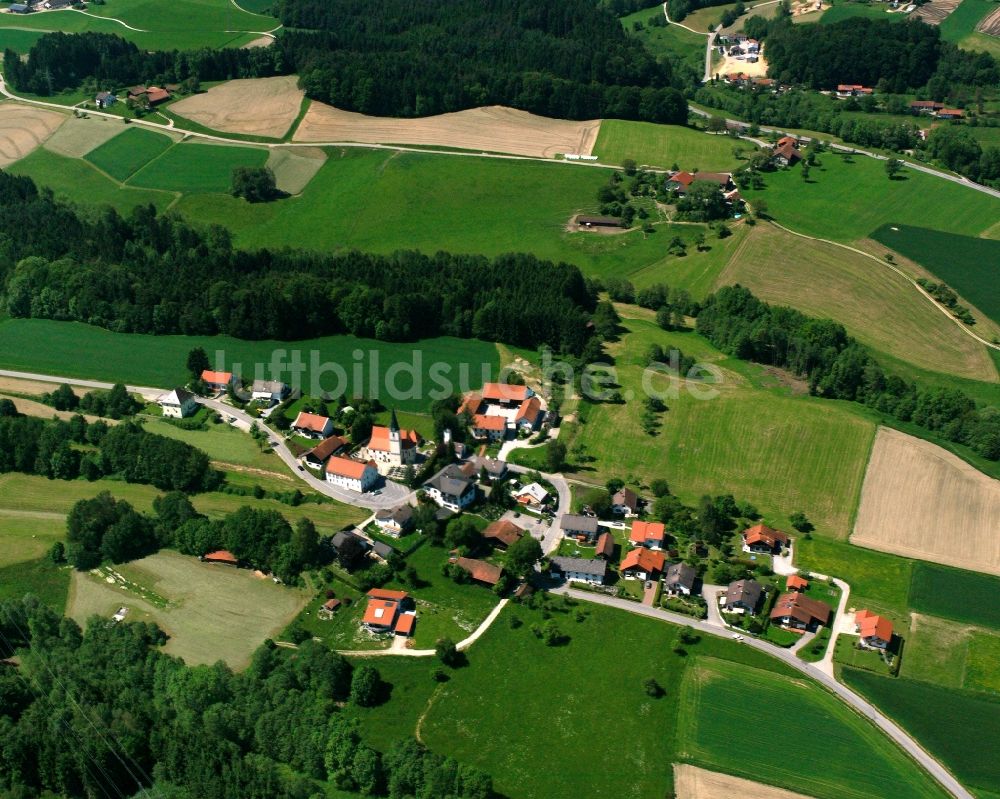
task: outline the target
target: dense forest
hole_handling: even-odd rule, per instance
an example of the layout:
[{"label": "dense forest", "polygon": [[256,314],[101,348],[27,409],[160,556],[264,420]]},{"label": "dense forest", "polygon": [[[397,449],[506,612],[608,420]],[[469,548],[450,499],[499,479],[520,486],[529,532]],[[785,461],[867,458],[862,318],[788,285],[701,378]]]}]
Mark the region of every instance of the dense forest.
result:
[{"label": "dense forest", "polygon": [[738,286],[724,287],[706,299],[697,318],[697,330],[723,351],[740,358],[787,369],[808,379],[811,393],[820,396],[858,402],[903,422],[912,423],[950,441],[966,445],[979,455],[990,460],[1000,460],[1000,415],[994,407],[977,407],[974,400],[959,390],[938,388],[925,389],[884,371],[864,347],[848,335],[843,326],[831,320],[811,318],[791,308],[769,305],[758,299],[748,289]]},{"label": "dense forest", "polygon": [[88,77],[115,88],[141,81],[181,83],[194,77],[202,81],[296,73],[309,97],[349,110],[388,116],[421,116],[499,104],[553,117],[579,119],[610,117],[670,123],[686,123],[688,106],[675,85],[670,63],[656,60],[636,39],[628,37],[611,11],[595,7],[592,0],[566,0],[557,4],[541,0],[458,0],[414,5],[403,0],[385,0],[376,7],[362,0],[283,0],[277,7],[286,30],[272,47],[190,52],[146,52],[112,34],[45,34],[33,45],[26,61],[8,49],[3,66],[8,81],[18,90],[46,95],[79,85]]},{"label": "dense forest", "polygon": [[41,796],[183,799],[316,799],[326,795],[326,786],[392,799],[491,799],[492,779],[479,770],[431,753],[413,739],[404,739],[380,753],[363,740],[349,711],[356,705],[375,704],[388,689],[373,666],[353,667],[345,658],[309,640],[292,653],[265,641],[246,671],[236,675],[223,664],[190,668],[158,651],[166,636],[151,623],[118,624],[93,616],[85,631],[29,596],[22,601],[0,603],[0,658],[17,657],[17,663],[0,659],[0,794],[21,799]]},{"label": "dense forest", "polygon": [[[10,316],[82,321],[120,332],[206,334],[226,333],[242,339],[296,339],[343,333],[396,341],[447,335],[503,342],[533,348],[545,343],[557,352],[580,355],[588,340],[587,320],[596,303],[576,266],[541,261],[525,253],[490,258],[439,253],[431,257],[413,252],[378,255],[350,252],[328,254],[299,250],[247,252],[233,248],[228,232],[218,226],[203,231],[172,215],[158,215],[153,207],[137,207],[127,219],[109,208],[89,216],[39,190],[30,178],[0,174],[0,282]],[[24,225],[25,218],[46,219],[46,224]]]}]

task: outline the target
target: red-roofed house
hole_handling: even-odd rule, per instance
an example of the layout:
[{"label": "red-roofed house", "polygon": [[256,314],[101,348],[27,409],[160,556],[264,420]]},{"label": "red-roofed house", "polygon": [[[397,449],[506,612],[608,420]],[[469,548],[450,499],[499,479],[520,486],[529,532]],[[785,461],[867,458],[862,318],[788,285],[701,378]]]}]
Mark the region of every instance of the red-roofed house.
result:
[{"label": "red-roofed house", "polygon": [[302,455],[302,460],[309,466],[316,469],[322,468],[328,458],[332,455],[338,454],[349,447],[349,442],[344,438],[337,436],[331,436],[318,444],[313,448],[309,450]]},{"label": "red-roofed house", "polygon": [[166,89],[154,86],[151,86],[146,89],[146,97],[149,105],[151,106],[156,105],[170,99],[171,95]]},{"label": "red-roofed house", "polygon": [[629,539],[632,546],[645,547],[655,550],[659,550],[663,548],[666,536],[664,524],[657,522],[634,521]]},{"label": "red-roofed house", "polygon": [[478,414],[474,416],[471,425],[473,436],[478,439],[482,439],[490,441],[502,440],[506,436],[507,430],[507,421],[503,416],[493,415]]},{"label": "red-roofed house", "polygon": [[458,557],[455,561],[456,565],[468,573],[473,581],[492,587],[497,584],[503,573],[503,569],[486,561],[464,557]]},{"label": "red-roofed house", "polygon": [[783,593],[778,599],[770,615],[770,619],[774,622],[794,630],[804,630],[813,629],[817,626],[828,624],[831,608],[825,603],[797,592]]},{"label": "red-roofed house", "polygon": [[371,490],[378,483],[379,474],[372,461],[365,463],[340,456],[333,456],[327,461],[326,470],[326,480],[329,484],[361,493]]},{"label": "red-roofed house", "polygon": [[218,550],[207,554],[202,557],[202,561],[209,563],[217,563],[227,565],[238,566],[238,560],[232,553],[227,550]]},{"label": "red-roofed house", "polygon": [[328,612],[332,612],[339,608],[341,604],[341,599],[332,598],[323,603],[322,609]]},{"label": "red-roofed house", "polygon": [[809,581],[797,575],[791,575],[787,577],[786,586],[786,590],[790,592],[795,591],[805,591],[809,586]]},{"label": "red-roofed house", "polygon": [[201,379],[210,390],[219,391],[225,391],[234,381],[235,377],[233,373],[208,370],[204,370],[201,375]]},{"label": "red-roofed house", "polygon": [[536,429],[543,414],[541,407],[541,403],[538,397],[532,396],[522,402],[515,417],[514,422],[518,429],[523,431],[530,432]]},{"label": "red-roofed house", "polygon": [[944,108],[944,103],[927,100],[918,100],[909,103],[909,109],[916,114],[932,114]]},{"label": "red-roofed house", "polygon": [[296,418],[291,425],[293,431],[304,436],[315,439],[326,439],[331,436],[334,428],[333,421],[328,417],[303,411],[298,413]]},{"label": "red-roofed house", "polygon": [[615,550],[615,544],[613,536],[608,532],[604,532],[598,536],[595,548],[595,557],[609,561],[613,558]]},{"label": "red-roofed house", "polygon": [[399,636],[408,637],[412,636],[415,628],[416,616],[416,612],[406,612],[398,615],[394,629],[394,633]]},{"label": "red-roofed house", "polygon": [[762,524],[758,524],[749,528],[742,533],[744,551],[771,554],[778,552],[790,542],[786,534]]},{"label": "red-roofed house", "polygon": [[775,164],[785,167],[790,166],[802,160],[802,156],[794,143],[789,141],[790,137],[786,137],[778,142],[780,143],[772,150],[772,160]]},{"label": "red-roofed house", "polygon": [[521,538],[525,534],[524,530],[509,520],[497,520],[488,525],[483,531],[482,535],[484,539],[498,549],[505,550],[511,545]]},{"label": "red-roofed house", "polygon": [[386,472],[395,467],[411,465],[417,462],[418,448],[421,440],[419,434],[412,430],[400,430],[395,410],[392,410],[389,426],[373,426],[370,439],[365,449],[365,456],[375,462],[378,469]]},{"label": "red-roofed house", "polygon": [[621,563],[620,572],[626,579],[637,579],[646,580],[658,578],[664,567],[665,557],[662,552],[649,550],[643,547],[639,547],[629,551]]},{"label": "red-roofed house", "polygon": [[362,625],[375,632],[387,632],[394,629],[403,603],[409,597],[406,592],[381,589],[371,589],[367,594],[369,600],[362,621]]},{"label": "red-roofed house", "polygon": [[962,119],[965,115],[963,111],[958,109],[951,109],[943,108],[937,111],[933,114],[939,119]]},{"label": "red-roofed house", "polygon": [[481,392],[482,399],[489,403],[497,403],[509,406],[518,405],[535,394],[528,386],[499,383],[485,383]]},{"label": "red-roofed house", "polygon": [[850,97],[862,95],[873,95],[873,89],[861,85],[853,84],[839,84],[837,87],[836,93],[838,97]]},{"label": "red-roofed house", "polygon": [[888,619],[873,613],[866,609],[855,612],[855,625],[863,643],[867,646],[879,649],[886,649],[892,640],[893,632],[892,622]]}]

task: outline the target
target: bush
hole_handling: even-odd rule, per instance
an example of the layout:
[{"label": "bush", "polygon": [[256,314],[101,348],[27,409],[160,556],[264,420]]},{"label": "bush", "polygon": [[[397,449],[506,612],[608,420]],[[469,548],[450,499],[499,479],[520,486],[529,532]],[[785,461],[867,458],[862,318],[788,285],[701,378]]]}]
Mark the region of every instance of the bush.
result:
[{"label": "bush", "polygon": [[270,168],[266,167],[238,167],[233,170],[231,193],[234,197],[242,198],[252,203],[265,202],[274,199],[279,195],[274,174]]}]

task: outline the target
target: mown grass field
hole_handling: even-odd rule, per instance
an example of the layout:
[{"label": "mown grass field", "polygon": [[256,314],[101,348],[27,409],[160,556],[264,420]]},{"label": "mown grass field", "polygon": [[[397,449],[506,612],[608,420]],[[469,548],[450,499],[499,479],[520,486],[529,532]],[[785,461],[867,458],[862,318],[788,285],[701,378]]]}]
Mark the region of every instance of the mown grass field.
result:
[{"label": "mown grass field", "polygon": [[847,684],[867,697],[918,739],[925,748],[955,774],[958,779],[971,789],[1000,793],[1000,760],[990,755],[1000,750],[1000,699],[964,691],[950,690],[903,678],[887,678],[863,671],[845,669],[843,675]]},{"label": "mown grass field", "polygon": [[19,54],[26,54],[38,39],[43,35],[43,31],[31,30],[24,30],[5,28],[0,27],[0,47],[5,51],[9,49],[13,50]]},{"label": "mown grass field", "polygon": [[1000,578],[994,576],[951,568],[921,561],[915,563],[909,598],[910,604],[914,609],[932,615],[990,628],[1000,631],[1000,608],[994,599],[1000,595]]},{"label": "mown grass field", "polygon": [[[238,167],[262,167],[267,163],[268,151],[262,148],[191,143],[182,143],[174,146],[162,155],[136,171],[129,180],[129,185],[191,194],[196,193],[224,193],[229,191],[232,184],[232,171]],[[117,140],[108,143],[113,145]]]},{"label": "mown grass field", "polygon": [[[738,499],[754,503],[772,525],[789,530],[788,515],[802,509],[822,535],[847,538],[876,426],[853,412],[848,405],[790,395],[788,388],[765,388],[759,368],[728,360],[694,333],[666,333],[646,319],[624,319],[625,332],[620,341],[606,347],[615,361],[624,398],[634,391],[634,398],[620,404],[604,403],[581,407],[584,420],[569,446],[582,445],[587,461],[580,464],[579,478],[597,483],[632,475],[646,483],[655,478],[666,478],[675,494],[693,504],[701,495],[731,493]],[[657,436],[646,435],[641,425],[644,393],[641,382],[647,348],[654,342],[666,348],[675,347],[697,359],[722,365],[724,381],[713,399],[698,399],[682,386],[675,397],[664,399],[669,410],[662,415],[662,426]],[[667,386],[659,377],[652,382],[657,391]]]},{"label": "mown grass field", "polygon": [[[685,672],[680,699],[682,719],[678,747],[681,759],[741,777],[789,787],[820,799],[930,797],[946,796],[943,790],[879,733],[869,722],[826,692],[805,681],[732,663],[700,658]],[[796,757],[759,757],[761,741],[757,735],[737,732],[746,729],[748,719],[752,719],[752,730],[780,732],[793,720],[797,730],[807,731],[810,740],[808,769]],[[865,780],[857,781],[858,762],[865,762]]]},{"label": "mown grass field", "polygon": [[980,238],[925,228],[894,224],[882,226],[872,232],[871,237],[924,267],[1000,325],[1000,240]]},{"label": "mown grass field", "polygon": [[121,20],[133,27],[156,32],[193,33],[200,31],[247,31],[251,32],[268,31],[278,26],[276,18],[250,12],[226,0],[175,0],[168,7],[157,0],[115,0],[108,4],[95,6],[92,12],[97,15]]},{"label": "mown grass field", "polygon": [[[864,256],[827,244],[797,237],[771,225],[760,224],[751,231],[717,279],[718,286],[740,283],[768,302],[789,305],[811,316],[835,319],[863,344],[926,369],[945,370],[970,379],[997,382],[997,368],[984,347],[967,335],[898,274]],[[996,291],[1000,306],[1000,290],[991,286],[982,292]],[[995,245],[1000,259],[1000,242],[987,242]],[[991,268],[1000,278],[1000,265]]]},{"label": "mown grass field", "polygon": [[61,615],[65,610],[71,575],[71,567],[54,565],[47,555],[35,560],[0,566],[0,600],[19,599],[31,593]]},{"label": "mown grass field", "polygon": [[863,17],[875,19],[886,19],[898,21],[905,17],[901,14],[887,14],[885,6],[877,3],[871,4],[860,2],[850,2],[850,0],[835,0],[834,5],[823,14],[819,21],[823,24],[830,24],[854,17]]},{"label": "mown grass field", "polygon": [[735,146],[748,153],[755,149],[753,144],[736,140],[724,135],[715,135],[680,126],[618,120],[603,120],[593,152],[604,163],[619,164],[629,157],[641,165],[670,168],[675,164],[686,171],[728,171],[734,169],[740,161],[732,154]]},{"label": "mown grass field", "polygon": [[94,205],[110,205],[123,214],[128,214],[137,205],[151,204],[162,210],[175,199],[175,195],[169,192],[124,186],[110,179],[85,160],[62,156],[43,148],[39,148],[26,157],[8,167],[9,172],[32,177],[38,185],[51,188],[57,196],[79,204]]},{"label": "mown grass field", "polygon": [[163,154],[174,144],[168,136],[146,129],[131,126],[129,129],[88,153],[85,159],[122,183],[152,160]]},{"label": "mown grass field", "polygon": [[[888,180],[882,162],[864,156],[853,156],[849,163],[841,156],[829,152],[819,155],[820,166],[811,169],[809,183],[803,181],[797,168],[766,175],[766,189],[745,191],[748,200],[765,199],[769,214],[780,223],[800,232],[837,241],[857,241],[884,224],[923,226],[969,236],[979,235],[995,224],[1000,212],[1000,200],[942,179],[912,170],[904,170],[902,180]],[[869,201],[874,196],[880,197],[878,202]]]},{"label": "mown grass field", "polygon": [[[676,25],[661,26],[648,24],[651,19],[664,20],[663,7],[658,4],[619,18],[626,32],[641,40],[648,50],[659,59],[680,56],[700,75],[704,67],[706,38]],[[637,22],[642,24],[642,30],[636,31],[634,27]]]},{"label": "mown grass field", "polygon": [[[377,372],[376,386],[384,403],[408,411],[427,411],[433,397],[431,391],[464,392],[497,376],[500,363],[495,343],[445,337],[413,343],[389,343],[346,336],[333,336],[296,342],[244,341],[228,337],[164,336],[121,334],[81,324],[42,320],[10,319],[0,322],[0,363],[3,368],[168,388],[186,382],[185,358],[192,347],[203,346],[214,364],[219,351],[226,369],[234,368],[247,379],[253,378],[257,364],[269,378],[273,352],[284,349],[289,359],[296,350],[307,368],[302,377],[302,391],[316,397],[326,391],[334,396],[346,390],[348,397],[353,396],[354,351],[363,351],[361,392],[370,397],[370,373]],[[414,364],[419,390],[415,391],[406,371],[395,380],[400,394],[393,399],[385,376],[387,367],[395,363]],[[448,379],[450,386],[431,379],[429,370],[434,363],[444,364],[441,374]],[[348,385],[341,385],[334,363],[344,368]],[[378,369],[371,367],[377,353]]]}]

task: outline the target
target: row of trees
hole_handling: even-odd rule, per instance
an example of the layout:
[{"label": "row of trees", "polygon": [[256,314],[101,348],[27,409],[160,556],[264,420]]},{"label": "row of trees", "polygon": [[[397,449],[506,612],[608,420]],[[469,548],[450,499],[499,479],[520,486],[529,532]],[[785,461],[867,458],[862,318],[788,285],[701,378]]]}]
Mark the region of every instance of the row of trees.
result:
[{"label": "row of trees", "polygon": [[323,796],[328,780],[339,789],[395,799],[489,799],[493,794],[492,779],[481,771],[431,753],[413,740],[403,740],[381,754],[363,740],[355,723],[340,710],[343,703],[368,703],[382,682],[372,666],[353,668],[345,658],[308,640],[294,654],[265,641],[244,673],[235,674],[222,664],[190,668],[157,650],[166,638],[153,624],[116,624],[94,616],[84,632],[71,620],[62,618],[33,598],[0,604],[0,658],[17,653],[20,667],[0,669],[0,733],[0,794],[25,797],[46,793],[65,797],[154,795],[171,799],[300,799]]},{"label": "row of trees", "polygon": [[[216,226],[203,231],[176,217],[158,215],[153,207],[137,207],[127,219],[108,208],[91,217],[39,190],[30,179],[0,174],[0,233],[5,241],[0,257],[0,283],[6,291],[6,309],[11,316],[80,321],[122,332],[204,334],[226,333],[244,339],[298,339],[341,333],[398,341],[445,335],[500,341],[532,348],[544,343],[558,352],[580,354],[588,337],[586,322],[595,302],[576,266],[546,262],[524,253],[492,258],[439,253],[433,256],[412,252],[378,255],[350,252],[327,254],[298,250],[248,252],[232,248],[229,232]],[[52,220],[52,225],[23,225],[24,215]]]},{"label": "row of trees", "polygon": [[813,318],[787,307],[771,306],[755,297],[749,290],[738,285],[723,288],[706,299],[697,319],[697,330],[724,352],[744,359],[786,368],[809,380],[810,392],[819,396],[860,402],[904,422],[910,422],[950,441],[966,445],[982,457],[992,460],[1000,460],[1000,413],[993,407],[979,407],[971,397],[958,389],[924,388],[885,371],[862,345],[848,335],[843,326],[831,320]]},{"label": "row of trees", "polygon": [[68,384],[62,384],[52,391],[42,395],[41,401],[60,411],[72,411],[79,410],[87,414],[111,418],[116,420],[136,415],[144,406],[130,395],[124,385],[119,383],[114,385],[109,391],[97,390],[89,392],[79,397]]}]

